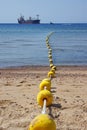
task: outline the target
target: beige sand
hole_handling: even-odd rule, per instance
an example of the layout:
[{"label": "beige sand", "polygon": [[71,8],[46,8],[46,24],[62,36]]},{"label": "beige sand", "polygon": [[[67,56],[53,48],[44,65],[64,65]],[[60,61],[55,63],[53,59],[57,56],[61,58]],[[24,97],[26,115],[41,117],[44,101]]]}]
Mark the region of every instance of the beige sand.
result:
[{"label": "beige sand", "polygon": [[[29,125],[33,118],[40,114],[42,110],[42,108],[37,104],[36,99],[37,95],[39,91],[39,85],[42,79],[46,78],[47,76],[47,72],[49,71],[49,67],[41,67],[37,66],[39,67],[26,67],[16,68],[4,69],[0,69],[0,130],[27,130]],[[47,113],[51,115],[56,123],[57,129],[58,130],[87,130],[87,67],[71,67],[67,66],[69,67],[57,67],[56,76],[57,77],[52,80],[52,92],[54,97],[54,101],[51,107],[47,108]]]}]

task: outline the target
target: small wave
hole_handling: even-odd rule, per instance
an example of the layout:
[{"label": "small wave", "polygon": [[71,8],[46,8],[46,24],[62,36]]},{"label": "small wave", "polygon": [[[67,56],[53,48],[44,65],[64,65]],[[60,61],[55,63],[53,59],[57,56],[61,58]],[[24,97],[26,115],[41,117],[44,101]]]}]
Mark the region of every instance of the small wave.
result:
[{"label": "small wave", "polygon": [[27,43],[29,44],[20,44],[23,46],[35,46],[35,44],[31,44]]}]

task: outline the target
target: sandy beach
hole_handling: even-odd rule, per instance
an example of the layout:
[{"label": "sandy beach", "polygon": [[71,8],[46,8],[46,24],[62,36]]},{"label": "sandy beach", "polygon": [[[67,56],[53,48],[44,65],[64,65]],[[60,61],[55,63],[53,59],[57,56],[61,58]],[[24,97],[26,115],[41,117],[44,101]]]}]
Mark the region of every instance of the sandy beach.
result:
[{"label": "sandy beach", "polygon": [[[50,69],[49,67],[42,67],[40,66],[34,67],[30,66],[32,67],[22,67],[14,68],[0,69],[0,130],[27,130],[31,121],[38,115],[41,114],[42,109],[37,103],[36,98],[39,91],[39,85],[42,80],[47,77],[47,74]],[[47,114],[49,114],[54,120],[56,124],[57,130],[87,130],[87,67],[85,66],[62,66],[58,66],[56,72],[56,77],[52,80],[51,91],[53,95],[54,99],[53,103],[51,106],[47,108]]]}]

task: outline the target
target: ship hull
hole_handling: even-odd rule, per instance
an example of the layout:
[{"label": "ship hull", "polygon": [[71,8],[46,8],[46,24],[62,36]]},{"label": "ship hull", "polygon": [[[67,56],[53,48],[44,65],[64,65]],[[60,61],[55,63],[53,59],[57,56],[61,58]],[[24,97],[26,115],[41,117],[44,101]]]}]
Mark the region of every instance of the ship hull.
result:
[{"label": "ship hull", "polygon": [[25,21],[18,20],[18,23],[21,24],[40,24],[40,20],[23,20]]}]

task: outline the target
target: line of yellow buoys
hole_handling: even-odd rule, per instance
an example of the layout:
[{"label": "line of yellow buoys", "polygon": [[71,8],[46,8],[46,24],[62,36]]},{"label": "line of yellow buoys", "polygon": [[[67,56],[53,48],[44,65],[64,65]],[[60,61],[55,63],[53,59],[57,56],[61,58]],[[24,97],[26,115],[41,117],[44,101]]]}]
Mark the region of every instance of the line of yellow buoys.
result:
[{"label": "line of yellow buoys", "polygon": [[37,96],[37,100],[38,106],[39,104],[42,108],[42,113],[33,119],[30,125],[28,130],[56,130],[56,125],[53,119],[47,114],[46,113],[46,107],[50,106],[52,104],[53,100],[53,96],[51,92],[51,81],[55,76],[56,67],[53,63],[52,56],[52,51],[49,41],[50,36],[54,33],[50,33],[46,38],[46,45],[48,49],[48,55],[50,66],[50,70],[47,75],[47,78],[43,79],[40,84],[39,87],[40,91]]}]

